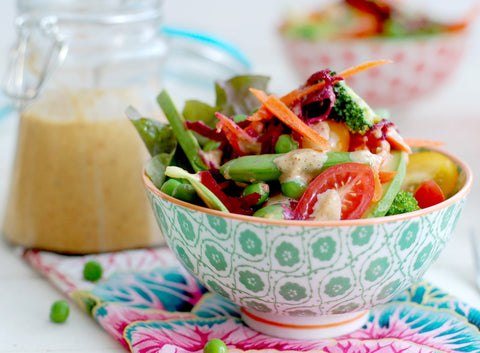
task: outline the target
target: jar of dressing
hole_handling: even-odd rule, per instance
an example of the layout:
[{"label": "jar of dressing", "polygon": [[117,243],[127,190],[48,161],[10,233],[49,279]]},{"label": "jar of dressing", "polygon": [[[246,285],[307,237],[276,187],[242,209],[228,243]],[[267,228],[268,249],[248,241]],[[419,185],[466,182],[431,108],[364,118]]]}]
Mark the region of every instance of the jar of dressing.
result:
[{"label": "jar of dressing", "polygon": [[153,246],[163,244],[163,238],[153,216],[141,179],[142,168],[149,158],[146,148],[124,112],[130,104],[146,116],[163,119],[154,98],[160,90],[160,73],[166,50],[165,42],[158,36],[162,15],[162,0],[18,0],[18,41],[13,51],[6,79],[5,90],[15,101],[20,113],[17,147],[3,227],[4,235],[11,243],[25,247],[75,254],[94,253]]}]

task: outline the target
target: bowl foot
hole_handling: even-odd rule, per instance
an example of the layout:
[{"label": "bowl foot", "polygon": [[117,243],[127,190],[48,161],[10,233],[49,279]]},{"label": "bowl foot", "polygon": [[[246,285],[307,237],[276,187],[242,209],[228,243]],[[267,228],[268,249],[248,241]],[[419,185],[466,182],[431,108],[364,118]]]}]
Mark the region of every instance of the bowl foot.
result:
[{"label": "bowl foot", "polygon": [[363,326],[367,320],[369,311],[364,311],[348,313],[328,315],[324,315],[319,317],[287,317],[258,312],[251,309],[240,308],[243,321],[251,328],[262,333],[282,338],[308,340],[331,338],[347,334]]}]

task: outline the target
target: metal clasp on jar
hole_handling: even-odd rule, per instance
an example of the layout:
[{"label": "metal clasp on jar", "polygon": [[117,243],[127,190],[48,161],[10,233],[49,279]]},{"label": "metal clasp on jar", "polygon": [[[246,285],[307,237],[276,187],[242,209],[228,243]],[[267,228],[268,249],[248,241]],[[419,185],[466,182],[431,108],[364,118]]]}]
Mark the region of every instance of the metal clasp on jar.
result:
[{"label": "metal clasp on jar", "polygon": [[18,35],[17,42],[9,53],[8,64],[3,84],[3,88],[6,94],[12,99],[14,104],[17,109],[23,109],[31,101],[36,98],[41,90],[57,69],[61,66],[65,59],[68,51],[68,47],[58,31],[57,18],[53,17],[35,18],[27,16],[16,18],[16,24]]}]

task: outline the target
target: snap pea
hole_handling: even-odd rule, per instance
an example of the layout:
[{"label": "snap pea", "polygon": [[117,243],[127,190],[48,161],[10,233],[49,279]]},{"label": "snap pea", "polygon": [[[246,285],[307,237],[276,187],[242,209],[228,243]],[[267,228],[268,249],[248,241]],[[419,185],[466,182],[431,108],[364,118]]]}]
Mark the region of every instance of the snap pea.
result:
[{"label": "snap pea", "polygon": [[286,196],[297,200],[301,198],[301,197],[305,191],[307,189],[308,185],[307,181],[301,178],[297,177],[298,178],[281,183],[281,188],[282,194]]},{"label": "snap pea", "polygon": [[251,194],[259,194],[260,197],[258,201],[255,205],[256,206],[263,204],[267,199],[268,198],[270,189],[268,184],[260,182],[261,183],[254,183],[249,185],[243,190],[242,195],[244,197]]},{"label": "snap pea", "polygon": [[173,179],[168,179],[168,180],[164,182],[160,189],[160,190],[168,195],[172,196],[174,190],[177,186],[181,184],[181,182],[177,180],[172,178]]},{"label": "snap pea", "polygon": [[277,180],[280,177],[281,173],[273,160],[279,156],[278,154],[268,154],[264,155],[253,155],[243,156],[232,160],[224,164],[220,169],[220,171],[225,178],[240,182],[258,182],[262,181],[265,182]]},{"label": "snap pea", "polygon": [[173,191],[171,196],[178,199],[191,203],[195,203],[198,201],[197,196],[197,194],[194,188],[191,184],[187,183],[180,183]]},{"label": "snap pea", "polygon": [[255,217],[259,217],[271,219],[284,219],[284,207],[280,204],[271,204],[273,205],[268,205],[257,210],[253,215]]},{"label": "snap pea", "polygon": [[284,135],[280,135],[274,147],[275,153],[286,153],[296,149],[298,149],[299,144],[292,139],[291,135],[286,134],[282,134]]},{"label": "snap pea", "polygon": [[187,180],[195,190],[197,195],[203,200],[208,207],[214,209],[219,210],[225,212],[229,212],[225,205],[219,200],[217,196],[204,185],[201,183],[197,174],[191,174],[181,168],[174,166],[170,166],[166,168],[165,174],[171,178]]},{"label": "snap pea", "polygon": [[166,181],[161,187],[161,191],[177,199],[188,202],[192,203],[196,203],[198,201],[197,194],[194,188],[190,183],[186,182],[182,182],[176,179],[172,178]]},{"label": "snap pea", "polygon": [[[220,171],[225,178],[240,182],[247,182],[251,183],[258,182],[266,182],[278,180],[282,174],[281,170],[275,162],[275,159],[281,156],[289,157],[288,154],[276,154],[254,155],[243,156],[229,161],[220,168]],[[367,164],[373,164],[376,156],[370,153],[364,153],[363,158],[357,158],[355,154],[358,152],[344,152],[330,151],[328,152],[318,152],[319,160],[317,164],[309,160],[304,161],[310,166],[301,169],[304,171],[314,165],[308,172],[312,178],[317,176],[324,170],[336,164],[351,162],[357,162]],[[300,153],[301,150],[295,150],[288,153]]]}]

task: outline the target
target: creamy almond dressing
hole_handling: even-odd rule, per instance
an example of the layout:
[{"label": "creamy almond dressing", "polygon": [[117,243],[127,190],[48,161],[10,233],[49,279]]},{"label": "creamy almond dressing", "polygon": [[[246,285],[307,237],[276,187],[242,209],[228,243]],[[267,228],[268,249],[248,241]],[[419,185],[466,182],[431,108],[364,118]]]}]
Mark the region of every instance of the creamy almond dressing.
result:
[{"label": "creamy almond dressing", "polygon": [[[305,180],[308,184],[318,175],[319,175],[325,162],[327,161],[328,157],[327,153],[308,148],[303,148],[301,149],[293,150],[274,159],[275,164],[281,173],[279,180],[282,183],[298,179]],[[367,164],[374,168],[380,168],[383,160],[381,156],[376,155],[367,150],[349,152],[350,160],[355,163]]]},{"label": "creamy almond dressing", "polygon": [[317,199],[312,211],[311,218],[314,220],[341,220],[341,211],[342,205],[340,196],[337,190],[333,189],[329,189],[324,192],[317,195]]},{"label": "creamy almond dressing", "polygon": [[280,193],[268,198],[265,204],[265,206],[271,205],[282,204],[288,204],[293,201],[295,200],[293,199],[288,197]]},{"label": "creamy almond dressing", "polygon": [[282,183],[300,178],[304,180],[308,183],[316,176],[318,175],[324,163],[327,161],[328,157],[326,153],[311,149],[297,149],[275,158],[274,162],[281,172],[279,180]]},{"label": "creamy almond dressing", "polygon": [[367,150],[362,150],[358,151],[350,152],[350,159],[355,163],[367,164],[368,165],[375,169],[375,168],[378,169],[382,163],[383,160],[381,156],[376,155]]}]

